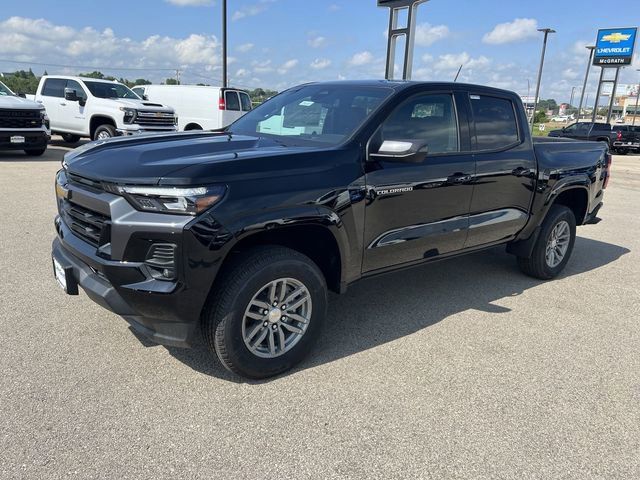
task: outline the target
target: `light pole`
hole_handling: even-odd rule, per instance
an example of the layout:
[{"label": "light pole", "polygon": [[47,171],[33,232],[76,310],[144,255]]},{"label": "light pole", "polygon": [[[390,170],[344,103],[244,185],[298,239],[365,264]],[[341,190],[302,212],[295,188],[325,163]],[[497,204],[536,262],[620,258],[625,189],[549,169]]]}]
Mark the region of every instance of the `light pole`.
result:
[{"label": "light pole", "polygon": [[573,108],[573,102],[575,89],[578,88],[574,86],[571,91],[570,100],[569,104],[570,108]]},{"label": "light pole", "polygon": [[227,0],[222,0],[222,87],[226,89],[228,85],[227,64]]},{"label": "light pole", "polygon": [[583,103],[585,93],[587,85],[588,79],[594,52],[595,46],[585,46],[589,51],[589,58],[585,75],[580,101],[578,112],[578,120],[579,120]]},{"label": "light pole", "polygon": [[[636,101],[633,120],[632,125],[635,126],[637,115],[638,117],[638,110],[640,95],[640,82],[639,80],[638,89],[636,93]],[[640,72],[640,69],[636,69],[636,71]]]},{"label": "light pole", "polygon": [[543,46],[541,55],[541,59],[538,73],[536,91],[534,99],[534,106],[533,113],[531,121],[531,128],[533,131],[533,128],[537,106],[539,98],[540,89],[545,55],[547,43],[548,34],[557,32],[553,29],[549,28],[545,28],[537,30],[544,33]]}]

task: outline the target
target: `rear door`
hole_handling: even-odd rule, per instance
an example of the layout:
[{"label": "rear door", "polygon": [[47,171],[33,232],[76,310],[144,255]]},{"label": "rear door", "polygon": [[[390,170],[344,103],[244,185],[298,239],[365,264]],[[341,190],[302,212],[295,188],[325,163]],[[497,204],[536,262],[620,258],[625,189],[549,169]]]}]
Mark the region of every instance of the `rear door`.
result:
[{"label": "rear door", "polygon": [[475,153],[476,175],[469,217],[469,232],[465,247],[475,247],[504,241],[515,236],[526,224],[534,191],[537,168],[532,146],[526,133],[527,123],[513,97],[492,92],[488,94],[471,92],[468,97],[472,116],[472,143]]},{"label": "rear door", "polygon": [[66,79],[52,78],[45,78],[44,83],[39,96],[36,100],[45,106],[48,115],[50,119],[52,130],[63,129],[62,125],[64,121],[63,117],[64,113],[63,107],[65,106],[66,102],[64,98],[64,89],[67,83]]},{"label": "rear door", "polygon": [[252,102],[250,96],[245,92],[239,92],[241,103],[241,107],[243,115],[244,114],[252,110]]},{"label": "rear door", "polygon": [[241,103],[238,91],[232,90],[224,90],[225,109],[223,112],[223,122],[222,126],[225,127],[229,125],[242,116]]},{"label": "rear door", "polygon": [[469,141],[468,118],[465,108],[459,109],[452,91],[426,92],[414,95],[398,105],[382,124],[369,143],[369,152],[377,152],[383,141],[427,141],[428,154],[421,163],[400,163],[393,161],[368,162],[366,178],[368,198],[365,214],[365,251],[363,261],[363,273],[434,257],[462,249],[467,235],[468,215],[473,188],[472,183],[475,167]]}]

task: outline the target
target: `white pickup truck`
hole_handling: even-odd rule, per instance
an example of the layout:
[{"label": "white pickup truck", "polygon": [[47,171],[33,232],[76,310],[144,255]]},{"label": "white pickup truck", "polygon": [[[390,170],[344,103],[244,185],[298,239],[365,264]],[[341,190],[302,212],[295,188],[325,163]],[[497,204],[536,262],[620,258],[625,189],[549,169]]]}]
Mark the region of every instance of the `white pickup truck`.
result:
[{"label": "white pickup truck", "polygon": [[40,156],[46,151],[48,142],[50,138],[49,120],[43,106],[15,94],[0,81],[0,149],[24,150],[27,155]]},{"label": "white pickup truck", "polygon": [[45,106],[50,119],[52,133],[61,134],[65,142],[74,143],[84,136],[93,139],[105,139],[116,136],[176,131],[177,118],[172,108],[144,100],[126,86],[118,82],[81,77],[61,76],[42,76],[35,97],[35,101]]}]

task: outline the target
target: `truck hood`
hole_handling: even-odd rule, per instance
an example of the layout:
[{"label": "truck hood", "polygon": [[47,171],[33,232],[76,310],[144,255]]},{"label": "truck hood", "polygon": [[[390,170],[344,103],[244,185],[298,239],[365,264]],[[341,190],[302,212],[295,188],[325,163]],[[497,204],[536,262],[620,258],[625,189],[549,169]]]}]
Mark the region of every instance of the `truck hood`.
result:
[{"label": "truck hood", "polygon": [[310,151],[324,151],[318,148],[302,147],[285,147],[267,138],[223,133],[187,133],[180,133],[117,138],[89,143],[66,154],[63,163],[68,172],[85,178],[121,184],[138,184],[191,185],[217,182],[249,173],[250,176],[275,174],[282,169],[301,168],[294,160],[274,162],[267,159],[299,156]]},{"label": "truck hood", "polygon": [[44,108],[42,105],[30,100],[23,98],[15,96],[0,96],[0,109],[28,110],[39,110]]},{"label": "truck hood", "polygon": [[148,101],[144,100],[126,99],[120,99],[108,99],[114,102],[123,107],[131,108],[139,110],[149,111],[168,112],[172,113],[175,111],[171,108],[161,104]]}]

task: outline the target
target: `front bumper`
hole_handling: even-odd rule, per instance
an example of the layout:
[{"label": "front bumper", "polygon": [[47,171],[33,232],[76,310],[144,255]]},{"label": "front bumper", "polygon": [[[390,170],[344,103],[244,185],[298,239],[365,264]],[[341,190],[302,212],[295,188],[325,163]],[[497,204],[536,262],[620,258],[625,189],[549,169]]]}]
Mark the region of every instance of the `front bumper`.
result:
[{"label": "front bumper", "polygon": [[143,135],[163,133],[169,133],[178,131],[176,126],[168,127],[154,127],[148,128],[132,125],[131,128],[117,128],[116,132],[118,136],[124,136]]},{"label": "front bumper", "polygon": [[[67,273],[68,293],[73,294],[81,287],[93,301],[126,319],[134,329],[158,343],[173,346],[188,347],[198,338],[201,315],[222,260],[222,247],[231,237],[208,213],[197,218],[136,211],[123,197],[100,190],[94,185],[83,185],[68,180],[63,170],[57,176],[56,187],[59,216],[54,220],[57,236],[52,245],[52,255]],[[159,243],[175,245],[175,278],[169,281],[153,275],[146,260],[151,246]],[[101,234],[88,239],[80,224],[75,219],[79,212],[93,226],[98,218],[104,224]],[[70,216],[70,208],[80,209],[74,213],[76,217]]]},{"label": "front bumper", "polygon": [[[37,149],[46,147],[50,139],[50,136],[48,132],[44,130],[23,130],[18,129],[14,130],[0,130],[0,149],[5,150],[14,150]],[[23,137],[25,142],[17,143],[11,142],[11,139],[16,137]]]}]

